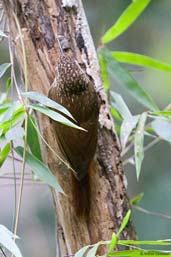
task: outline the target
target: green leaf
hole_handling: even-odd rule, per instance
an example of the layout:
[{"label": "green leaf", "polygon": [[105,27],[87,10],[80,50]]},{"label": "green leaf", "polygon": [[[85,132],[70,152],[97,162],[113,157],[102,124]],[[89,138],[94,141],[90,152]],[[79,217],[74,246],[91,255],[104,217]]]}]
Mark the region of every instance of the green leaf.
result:
[{"label": "green leaf", "polygon": [[121,34],[134,22],[147,6],[150,2],[150,0],[137,0],[133,2],[128,6],[128,7],[122,14],[116,22],[105,34],[102,38],[102,43],[108,43],[116,38]]},{"label": "green leaf", "polygon": [[93,246],[88,252],[86,256],[87,257],[95,257],[96,255],[97,250],[100,244],[100,242],[99,242]]},{"label": "green leaf", "polygon": [[118,240],[118,236],[114,233],[112,235],[112,239],[109,246],[109,252],[108,250],[107,256],[109,256],[110,252],[112,252],[115,248],[117,244]]},{"label": "green leaf", "polygon": [[6,82],[6,92],[8,96],[11,86],[11,78],[8,78]]},{"label": "green leaf", "polygon": [[99,54],[99,59],[101,74],[102,79],[104,88],[107,92],[110,88],[110,81],[108,76],[107,67],[106,61],[101,54],[100,56]]},{"label": "green leaf", "polygon": [[0,31],[0,37],[7,37],[5,38],[9,37],[1,30]]},{"label": "green leaf", "polygon": [[0,168],[2,166],[8,156],[9,153],[11,149],[10,144],[11,143],[9,143],[5,145],[0,152]]},{"label": "green leaf", "polygon": [[135,160],[136,171],[137,179],[138,181],[140,174],[142,162],[144,158],[144,151],[143,147],[144,141],[144,131],[145,123],[147,118],[147,114],[145,111],[140,117],[139,121],[135,134],[134,146]]},{"label": "green leaf", "polygon": [[[0,104],[0,115],[1,115],[11,107],[11,103],[2,103],[4,104]],[[0,121],[1,121],[1,120],[0,119]]]},{"label": "green leaf", "polygon": [[111,113],[114,118],[115,119],[116,119],[120,121],[122,121],[122,119],[119,113],[116,109],[117,108],[114,108],[113,104],[114,106],[114,102],[110,108]]},{"label": "green leaf", "polygon": [[133,97],[138,101],[149,109],[153,111],[159,111],[158,107],[157,106],[152,99],[146,92],[143,88],[141,88],[137,81],[131,76],[129,72],[122,67],[114,58],[111,53],[111,52],[106,49],[101,49],[100,52],[104,57],[106,59],[109,71],[112,75],[114,75],[116,79],[120,82],[122,86],[124,86]]},{"label": "green leaf", "polygon": [[124,120],[123,121],[121,125],[120,136],[121,143],[122,147],[122,151],[124,149],[127,143],[129,137],[131,133],[136,126],[139,119],[139,115],[135,116],[133,116]]},{"label": "green leaf", "polygon": [[6,71],[11,65],[11,63],[3,63],[5,64],[1,64],[0,67],[0,78],[3,76]]},{"label": "green leaf", "polygon": [[60,114],[59,113],[49,109],[49,108],[43,106],[37,105],[32,105],[34,104],[30,105],[29,106],[29,107],[46,115],[52,119],[58,122],[71,127],[85,131],[84,129],[78,126]]},{"label": "green leaf", "polygon": [[144,193],[141,193],[137,195],[130,200],[131,204],[134,205],[135,205],[140,202],[144,195]]},{"label": "green leaf", "polygon": [[0,226],[0,245],[1,245],[7,249],[9,251],[16,257],[22,257],[22,255],[18,247],[14,241],[13,238],[14,236],[11,231],[8,230],[5,226],[1,225]]},{"label": "green leaf", "polygon": [[87,245],[78,250],[74,256],[75,257],[83,257],[86,252],[90,247],[91,246]]},{"label": "green leaf", "polygon": [[38,102],[44,105],[52,108],[55,109],[60,112],[63,113],[69,117],[75,120],[71,114],[66,108],[52,100],[46,96],[40,93],[36,92],[24,92],[26,93],[22,93],[22,95],[30,99]]},{"label": "green leaf", "polygon": [[[31,169],[40,179],[46,183],[51,186],[59,192],[64,193],[61,187],[57,181],[56,178],[51,172],[48,167],[33,155],[26,151],[26,162],[27,164]],[[15,148],[15,150],[22,158],[23,156],[24,148],[20,146],[19,146]]]},{"label": "green leaf", "polygon": [[124,119],[128,119],[132,117],[132,115],[129,109],[121,96],[122,95],[120,95],[115,92],[112,91],[110,92],[112,97],[114,98],[115,102],[115,106],[123,118]]},{"label": "green leaf", "polygon": [[127,63],[135,65],[143,66],[144,67],[152,68],[163,71],[167,71],[167,72],[171,71],[171,65],[168,64],[152,58],[151,57],[138,54],[129,52],[117,51],[113,51],[112,54],[115,59],[120,62]]},{"label": "green leaf", "polygon": [[159,119],[161,118],[156,118],[156,120],[151,123],[151,125],[154,130],[158,136],[165,140],[169,142],[171,142],[171,122],[165,120]]},{"label": "green leaf", "polygon": [[160,116],[171,116],[171,111],[160,111],[156,112],[150,112],[150,114]]},{"label": "green leaf", "polygon": [[128,210],[128,211],[124,218],[123,219],[123,220],[118,232],[117,233],[118,238],[119,236],[125,228],[129,221],[131,214],[131,210]]},{"label": "green leaf", "polygon": [[140,257],[144,256],[148,257],[152,257],[157,256],[155,257],[171,256],[171,252],[170,251],[166,251],[144,250],[125,250],[121,251],[115,251],[109,255],[112,256],[123,256]]},{"label": "green leaf", "polygon": [[155,246],[159,245],[162,246],[171,245],[171,241],[169,239],[167,240],[160,240],[150,241],[146,241],[130,240],[118,240],[118,244],[133,245],[157,245]]},{"label": "green leaf", "polygon": [[33,155],[41,161],[42,161],[42,158],[40,145],[38,133],[35,127],[37,127],[36,121],[34,117],[33,116],[29,116],[28,120],[28,124],[27,137],[28,144]]},{"label": "green leaf", "polygon": [[25,134],[25,133],[24,129],[20,126],[18,127],[16,127],[12,128],[6,132],[5,137],[7,140],[8,141],[10,141],[23,138],[23,137]]},{"label": "green leaf", "polygon": [[15,111],[10,113],[7,115],[9,119],[9,120],[2,122],[1,120],[0,126],[0,130],[2,130],[2,133],[6,133],[7,131],[13,127],[18,123],[24,118],[25,111],[23,107],[24,106],[19,106]]}]

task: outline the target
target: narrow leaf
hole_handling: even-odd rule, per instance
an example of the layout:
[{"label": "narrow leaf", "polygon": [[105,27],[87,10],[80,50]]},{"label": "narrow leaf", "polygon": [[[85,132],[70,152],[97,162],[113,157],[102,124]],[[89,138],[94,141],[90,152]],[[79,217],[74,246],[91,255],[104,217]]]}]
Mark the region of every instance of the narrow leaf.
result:
[{"label": "narrow leaf", "polygon": [[9,251],[16,257],[22,257],[22,255],[18,247],[14,241],[13,239],[13,235],[12,232],[8,230],[5,226],[1,225],[0,226],[0,245],[1,245],[7,249]]},{"label": "narrow leaf", "polygon": [[116,79],[120,82],[122,86],[124,86],[133,97],[138,101],[149,109],[153,111],[157,111],[159,110],[157,106],[152,99],[146,92],[130,74],[130,73],[121,66],[114,58],[111,53],[111,52],[106,49],[101,49],[100,52],[103,55],[107,62],[108,68],[110,73],[115,76]]},{"label": "narrow leaf", "polygon": [[3,76],[6,71],[11,65],[11,63],[3,63],[5,64],[1,64],[0,67],[0,78]]},{"label": "narrow leaf", "polygon": [[10,147],[10,143],[9,143],[5,145],[0,152],[0,168],[2,166],[8,156],[9,153],[11,149]]},{"label": "narrow leaf", "polygon": [[123,219],[123,220],[118,232],[117,233],[118,238],[119,236],[125,228],[129,221],[131,214],[131,210],[128,210],[128,211],[124,218]]},{"label": "narrow leaf", "polygon": [[[63,193],[63,191],[61,187],[57,181],[56,178],[51,172],[48,167],[33,155],[26,151],[26,162],[27,164],[32,170],[40,179],[46,183],[51,186],[59,192]],[[18,146],[15,150],[22,158],[23,156],[23,154],[24,148],[20,146]]]},{"label": "narrow leaf", "polygon": [[139,119],[139,115],[135,116],[133,116],[124,120],[123,121],[121,125],[120,136],[121,143],[122,147],[122,151],[124,149],[128,141],[128,139],[131,133],[136,126]]},{"label": "narrow leaf", "polygon": [[144,256],[148,257],[152,257],[156,256],[160,257],[167,256],[171,256],[171,252],[170,251],[166,251],[144,250],[124,250],[122,251],[115,251],[109,255],[112,256],[123,256],[140,257]]},{"label": "narrow leaf", "polygon": [[115,106],[123,118],[124,119],[128,119],[132,117],[132,115],[129,109],[121,96],[122,95],[120,95],[115,92],[112,91],[110,92],[112,97],[114,98],[115,102]]},{"label": "narrow leaf", "polygon": [[74,256],[75,257],[83,257],[86,252],[90,247],[91,246],[87,245],[83,247],[79,250],[78,250]]},{"label": "narrow leaf", "polygon": [[117,120],[122,121],[122,119],[119,113],[116,109],[115,107],[114,109],[114,103],[113,103],[110,109],[111,113],[115,120],[116,118]]},{"label": "narrow leaf", "polygon": [[128,7],[122,14],[116,22],[105,34],[102,38],[102,43],[108,43],[116,38],[126,30],[138,17],[143,11],[150,2],[150,0],[137,0],[133,2],[128,6]]},{"label": "narrow leaf", "polygon": [[41,161],[42,161],[41,149],[40,146],[39,137],[37,131],[35,127],[37,127],[36,121],[34,117],[33,116],[29,116],[28,120],[28,124],[27,137],[28,144],[33,155]]},{"label": "narrow leaf", "polygon": [[11,78],[8,78],[6,82],[6,92],[8,96],[11,86]]},{"label": "narrow leaf", "polygon": [[143,147],[144,141],[144,131],[145,123],[147,118],[147,114],[145,111],[140,117],[139,121],[135,134],[134,146],[135,160],[136,171],[137,179],[138,181],[140,174],[142,162],[144,158],[144,145]]},{"label": "narrow leaf", "polygon": [[171,111],[160,111],[156,112],[150,112],[150,114],[160,116],[171,116]]},{"label": "narrow leaf", "polygon": [[104,59],[102,55],[99,55],[99,59],[101,74],[102,79],[104,88],[107,92],[108,91],[110,87],[110,81],[108,75],[106,60]]},{"label": "narrow leaf", "polygon": [[117,244],[118,240],[118,236],[114,233],[112,235],[112,239],[109,246],[109,252],[108,250],[107,256],[109,256],[109,253],[113,251],[115,248]]},{"label": "narrow leaf", "polygon": [[32,105],[34,104],[30,105],[29,106],[29,107],[46,115],[52,119],[58,122],[71,127],[82,130],[86,131],[84,129],[78,126],[63,116],[59,113],[49,109],[49,108],[38,105]]},{"label": "narrow leaf", "polygon": [[73,119],[74,119],[70,112],[64,107],[61,105],[52,100],[46,96],[42,94],[37,92],[31,92],[33,91],[29,92],[22,93],[22,95],[30,99],[38,102],[44,105],[52,108],[55,109],[60,112],[63,113],[69,117]]},{"label": "narrow leaf", "polygon": [[158,136],[165,140],[169,142],[171,142],[171,122],[157,118],[156,120],[151,123],[151,125],[154,130]]},{"label": "narrow leaf", "polygon": [[87,257],[95,257],[96,255],[97,250],[100,244],[99,242],[93,246],[88,252],[86,256]]},{"label": "narrow leaf", "polygon": [[130,240],[118,240],[118,244],[133,245],[159,245],[163,246],[167,245],[171,245],[171,242],[168,240],[160,240],[150,241],[146,241]]},{"label": "narrow leaf", "polygon": [[135,205],[140,202],[144,195],[144,193],[141,193],[137,195],[130,200],[131,204],[134,205]]},{"label": "narrow leaf", "polygon": [[129,52],[125,52],[115,51],[111,53],[115,59],[120,62],[127,63],[135,65],[137,65],[145,67],[152,68],[163,71],[167,71],[167,72],[171,71],[171,65],[168,64],[152,58],[151,57],[138,54]]}]

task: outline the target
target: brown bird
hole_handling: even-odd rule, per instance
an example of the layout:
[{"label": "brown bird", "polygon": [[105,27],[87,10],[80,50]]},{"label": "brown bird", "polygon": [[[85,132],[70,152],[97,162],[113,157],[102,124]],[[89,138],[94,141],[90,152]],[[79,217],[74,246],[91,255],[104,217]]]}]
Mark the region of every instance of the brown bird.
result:
[{"label": "brown bird", "polygon": [[53,122],[55,128],[56,136],[61,152],[68,161],[75,172],[76,173],[72,173],[72,178],[73,204],[77,215],[81,215],[88,214],[90,209],[90,191],[89,176],[93,158],[96,150],[97,142],[98,118],[99,110],[98,97],[93,84],[86,73],[82,70],[80,66],[72,57],[65,55],[61,55],[58,60],[56,69],[57,73],[56,81],[50,89],[48,95],[51,99],[67,108],[76,120],[78,125],[86,130],[86,132],[66,126],[56,122]]}]

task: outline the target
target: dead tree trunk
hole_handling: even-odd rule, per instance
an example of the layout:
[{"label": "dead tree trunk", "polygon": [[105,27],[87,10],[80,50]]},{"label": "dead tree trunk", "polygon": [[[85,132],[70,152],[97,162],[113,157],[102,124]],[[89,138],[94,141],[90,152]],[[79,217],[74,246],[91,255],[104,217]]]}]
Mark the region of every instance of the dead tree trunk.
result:
[{"label": "dead tree trunk", "polygon": [[[98,144],[96,156],[96,171],[91,178],[91,189],[92,193],[90,219],[87,221],[83,219],[79,220],[74,213],[70,199],[71,192],[70,183],[70,174],[65,166],[59,162],[50,150],[45,145],[43,148],[45,161],[57,178],[63,188],[66,195],[60,195],[53,191],[56,212],[58,219],[58,223],[56,230],[59,238],[59,242],[62,255],[73,254],[84,245],[94,243],[100,240],[107,240],[111,238],[111,234],[118,229],[125,214],[130,206],[128,198],[125,190],[123,169],[120,154],[120,146],[114,128],[113,121],[109,113],[109,108],[106,95],[102,87],[97,57],[89,30],[81,0],[64,1],[58,0],[37,1],[31,0],[3,0],[4,5],[9,24],[10,34],[15,46],[17,58],[22,70],[23,64],[23,55],[16,18],[21,29],[26,55],[27,69],[29,85],[29,90],[41,92],[47,95],[49,89],[55,77],[55,66],[59,51],[57,40],[57,35],[64,35],[69,41],[74,55],[77,61],[81,63],[86,72],[92,79],[97,92],[100,96],[101,102],[99,121],[99,127]],[[48,118],[42,115],[38,115],[38,121],[43,135],[54,150],[57,152],[58,148],[55,138],[53,129]],[[127,239],[131,238],[135,238],[135,232],[130,222],[123,234],[123,238]]]}]

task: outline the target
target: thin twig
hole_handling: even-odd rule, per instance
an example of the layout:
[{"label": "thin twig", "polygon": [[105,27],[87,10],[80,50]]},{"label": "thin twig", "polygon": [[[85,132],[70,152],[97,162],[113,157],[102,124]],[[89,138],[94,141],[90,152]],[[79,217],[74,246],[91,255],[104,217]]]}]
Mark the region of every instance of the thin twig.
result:
[{"label": "thin twig", "polygon": [[[24,123],[25,129],[24,147],[23,155],[23,159],[22,168],[20,184],[19,193],[17,209],[16,216],[14,232],[14,236],[15,235],[17,234],[17,230],[18,226],[20,212],[21,206],[22,197],[24,181],[24,177],[26,161],[26,157],[27,139],[28,121],[28,115],[26,111],[25,121],[25,125]],[[27,67],[26,58],[26,54],[23,40],[22,35],[21,29],[16,15],[13,12],[14,17],[17,27],[19,34],[19,35],[21,42],[23,55],[24,69],[25,88],[26,92],[28,88]],[[15,241],[15,236],[14,238],[14,243]],[[19,96],[21,97],[21,93]]]},{"label": "thin twig", "polygon": [[156,212],[158,213],[150,211],[143,208],[139,206],[135,205],[133,205],[133,208],[146,214],[159,217],[169,219],[171,219],[171,216],[169,215],[167,215],[162,213]]},{"label": "thin twig", "polygon": [[[21,162],[22,164],[22,160],[14,156],[14,160],[18,162]],[[13,156],[9,154],[7,158],[13,158]]]},{"label": "thin twig", "polygon": [[7,256],[4,251],[2,247],[0,245],[0,249],[4,257],[8,257]]}]

